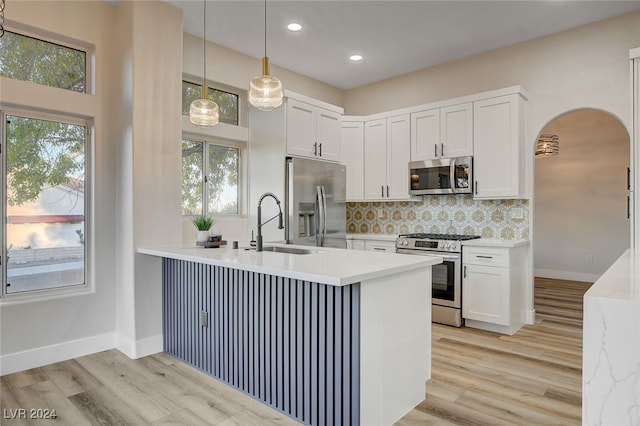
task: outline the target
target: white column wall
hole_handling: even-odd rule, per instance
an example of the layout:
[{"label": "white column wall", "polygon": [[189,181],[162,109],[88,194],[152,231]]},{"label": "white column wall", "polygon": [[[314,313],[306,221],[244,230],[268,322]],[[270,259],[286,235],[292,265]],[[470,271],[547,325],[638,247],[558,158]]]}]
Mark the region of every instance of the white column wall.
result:
[{"label": "white column wall", "polygon": [[123,111],[117,123],[122,132],[119,145],[118,180],[117,268],[119,277],[116,289],[117,347],[129,356],[135,358],[162,350],[161,309],[161,272],[158,262],[153,262],[145,256],[136,254],[137,247],[180,243],[182,239],[181,216],[181,142],[182,11],[163,2],[122,2],[118,7],[119,28],[123,31],[120,41],[122,78],[120,82],[120,105]]}]

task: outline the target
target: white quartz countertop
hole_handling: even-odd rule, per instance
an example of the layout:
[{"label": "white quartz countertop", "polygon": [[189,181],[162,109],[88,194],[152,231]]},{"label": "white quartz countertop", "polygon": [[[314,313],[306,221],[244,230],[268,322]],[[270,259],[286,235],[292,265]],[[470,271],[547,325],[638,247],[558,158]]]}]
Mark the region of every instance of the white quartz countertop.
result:
[{"label": "white quartz countertop", "polygon": [[[188,245],[176,245],[174,246],[150,247],[137,248],[138,253],[155,256],[196,262],[309,281],[332,285],[341,286],[403,272],[414,269],[429,267],[442,261],[438,256],[410,256],[392,253],[381,253],[366,251],[286,245],[287,247],[302,248],[312,250],[311,254],[289,254],[285,253],[228,248],[205,248]],[[265,244],[265,246],[285,246],[281,244]]]},{"label": "white quartz countertop", "polygon": [[595,282],[585,294],[585,297],[594,297],[636,302],[640,302],[640,251],[629,249]]},{"label": "white quartz countertop", "polygon": [[491,247],[501,247],[512,248],[526,245],[530,244],[530,240],[512,240],[494,239],[481,238],[472,240],[462,241],[462,245],[468,246]]}]

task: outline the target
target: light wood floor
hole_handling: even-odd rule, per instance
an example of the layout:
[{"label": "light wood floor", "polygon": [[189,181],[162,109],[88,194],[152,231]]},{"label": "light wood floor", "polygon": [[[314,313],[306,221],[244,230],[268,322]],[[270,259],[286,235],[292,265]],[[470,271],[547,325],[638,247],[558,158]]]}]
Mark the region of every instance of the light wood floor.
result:
[{"label": "light wood floor", "polygon": [[[399,421],[397,425],[420,425],[581,424],[581,402],[582,296],[590,284],[565,281],[536,279],[536,298],[537,324],[526,326],[512,337],[466,328],[458,329],[434,324],[432,380],[426,385],[427,399]],[[81,425],[246,425],[297,424],[292,420],[165,354],[159,354],[132,361],[115,349],[104,352],[5,376],[0,379],[0,423],[4,425],[47,424],[52,421],[30,419],[30,409],[56,409],[56,424]],[[11,419],[18,408],[26,409],[26,419]]]},{"label": "light wood floor", "polygon": [[433,324],[432,377],[426,387],[427,397],[423,402],[400,421],[397,425],[534,425],[549,424],[562,425],[581,424],[582,307],[582,297],[591,284],[584,283],[536,278],[535,285],[536,324],[525,326],[511,337],[467,328],[457,329]]}]

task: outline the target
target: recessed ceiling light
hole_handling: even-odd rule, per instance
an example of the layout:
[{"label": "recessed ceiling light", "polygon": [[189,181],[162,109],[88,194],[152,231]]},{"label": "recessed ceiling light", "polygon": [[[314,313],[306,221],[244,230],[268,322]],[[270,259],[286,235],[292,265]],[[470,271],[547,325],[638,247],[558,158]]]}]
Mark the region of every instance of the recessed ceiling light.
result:
[{"label": "recessed ceiling light", "polygon": [[301,24],[297,23],[291,23],[289,24],[288,24],[287,28],[292,31],[298,31],[302,29],[302,28]]},{"label": "recessed ceiling light", "polygon": [[363,57],[361,55],[355,54],[349,57],[350,60],[355,61],[359,61],[363,59]]}]

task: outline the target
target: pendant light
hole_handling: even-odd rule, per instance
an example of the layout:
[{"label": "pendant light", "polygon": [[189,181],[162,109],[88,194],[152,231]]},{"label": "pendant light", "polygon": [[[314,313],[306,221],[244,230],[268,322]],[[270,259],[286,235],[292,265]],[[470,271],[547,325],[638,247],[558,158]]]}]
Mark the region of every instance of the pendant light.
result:
[{"label": "pendant light", "polygon": [[202,98],[193,101],[190,106],[190,120],[194,125],[206,127],[211,127],[217,125],[219,122],[219,107],[216,103],[208,98],[208,89],[206,79],[206,0],[203,0],[203,7],[204,11],[203,20],[203,63],[204,61],[203,72]]},{"label": "pendant light", "polygon": [[559,136],[554,134],[542,134],[539,138],[536,145],[535,158],[540,158],[554,156],[559,154]]},{"label": "pendant light", "polygon": [[264,2],[264,56],[262,59],[262,75],[256,76],[250,81],[249,96],[249,103],[260,110],[269,111],[280,106],[283,101],[283,89],[281,81],[277,77],[269,75],[269,59],[267,56],[267,43],[266,39],[267,35],[267,27],[266,0]]}]

